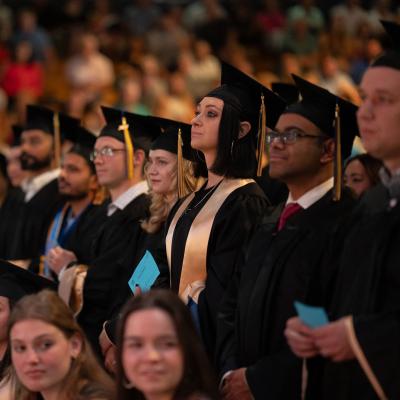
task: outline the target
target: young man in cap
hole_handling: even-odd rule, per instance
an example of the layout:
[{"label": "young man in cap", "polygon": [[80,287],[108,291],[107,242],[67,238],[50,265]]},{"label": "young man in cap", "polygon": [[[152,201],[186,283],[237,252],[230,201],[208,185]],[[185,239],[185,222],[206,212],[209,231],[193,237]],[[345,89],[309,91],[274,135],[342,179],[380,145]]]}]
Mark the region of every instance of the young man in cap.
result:
[{"label": "young man in cap", "polygon": [[51,277],[51,270],[57,275],[72,261],[78,260],[82,263],[87,263],[91,261],[86,251],[91,246],[94,236],[103,220],[103,214],[99,210],[100,205],[93,205],[99,187],[94,165],[90,158],[97,137],[78,124],[79,120],[66,118],[65,114],[60,114],[60,126],[64,139],[69,141],[73,145],[63,157],[58,182],[59,192],[66,201],[65,205],[58,210],[49,227],[47,237],[45,249],[40,261],[39,272],[47,277]]},{"label": "young man in cap", "polygon": [[148,118],[114,109],[103,107],[106,124],[96,141],[92,156],[94,162],[99,183],[107,188],[110,193],[111,201],[104,206],[106,215],[105,221],[99,228],[92,249],[91,260],[83,288],[83,307],[78,316],[78,321],[84,329],[94,348],[100,352],[98,338],[104,322],[110,318],[112,305],[115,297],[119,292],[120,276],[126,276],[125,271],[121,270],[122,266],[121,260],[130,246],[139,251],[141,247],[144,234],[140,226],[141,221],[147,217],[149,202],[147,194],[148,188],[143,173],[147,155],[151,143],[161,132],[158,126],[152,124]]},{"label": "young man in cap", "polygon": [[400,300],[399,246],[400,236],[400,186],[399,182],[400,160],[400,47],[400,26],[393,23],[384,23],[384,27],[392,38],[396,48],[383,54],[374,61],[364,74],[360,87],[362,102],[357,115],[362,141],[367,151],[373,156],[382,160],[384,167],[382,173],[383,183],[364,197],[363,206],[340,232],[337,239],[341,246],[341,251],[332,253],[328,258],[328,266],[332,266],[336,276],[336,283],[333,293],[324,304],[328,309],[331,322],[319,328],[311,329],[295,317],[288,321],[285,333],[291,348],[299,357],[310,358],[308,365],[307,399],[400,399],[400,343],[399,338],[400,322],[399,318]]},{"label": "young man in cap", "polygon": [[22,209],[24,217],[22,222],[18,229],[18,236],[19,248],[12,258],[17,259],[30,259],[38,256],[42,250],[45,241],[45,237],[49,223],[57,210],[63,202],[58,192],[57,180],[59,173],[55,160],[56,153],[59,148],[59,139],[55,138],[54,119],[54,112],[44,107],[27,105],[27,120],[21,135],[21,162],[22,168],[30,172],[30,176],[22,185],[25,203]]},{"label": "young man in cap", "polygon": [[286,319],[294,313],[293,301],[306,299],[314,266],[322,255],[325,238],[339,220],[349,213],[354,203],[349,193],[343,193],[342,198],[333,199],[335,146],[336,131],[333,127],[336,103],[341,109],[342,147],[337,149],[343,158],[349,156],[357,127],[355,106],[298,77],[293,77],[302,96],[302,100],[289,106],[279,118],[275,130],[266,135],[270,150],[270,177],[283,181],[288,186],[289,194],[286,204],[281,204],[265,217],[250,241],[242,258],[237,265],[237,277],[233,280],[223,301],[218,316],[218,360],[223,377],[222,392],[225,399],[300,399],[302,370],[300,361],[290,352],[283,335]]}]

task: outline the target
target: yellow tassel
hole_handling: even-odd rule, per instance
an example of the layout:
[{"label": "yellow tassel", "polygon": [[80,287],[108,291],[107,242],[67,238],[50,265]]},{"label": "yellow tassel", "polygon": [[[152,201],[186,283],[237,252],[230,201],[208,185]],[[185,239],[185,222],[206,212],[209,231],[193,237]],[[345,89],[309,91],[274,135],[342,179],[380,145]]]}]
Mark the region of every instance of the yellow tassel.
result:
[{"label": "yellow tassel", "polygon": [[127,123],[126,117],[124,115],[122,118],[122,123],[118,128],[119,131],[123,131],[127,154],[127,173],[128,179],[133,179],[134,173],[134,149],[129,130],[129,126]]},{"label": "yellow tassel", "polygon": [[334,175],[334,195],[333,200],[338,202],[341,198],[341,194],[342,172],[342,163],[341,140],[341,134],[340,111],[338,103],[336,103],[335,112],[335,152]]},{"label": "yellow tassel", "polygon": [[54,136],[54,156],[57,169],[58,168],[60,168],[61,164],[61,140],[60,125],[59,116],[58,112],[55,112],[53,116]]},{"label": "yellow tassel", "polygon": [[177,152],[177,169],[178,191],[178,195],[179,199],[184,197],[186,193],[185,188],[184,165],[182,149],[183,145],[181,130],[181,128],[180,127],[178,131]]},{"label": "yellow tassel", "polygon": [[261,102],[259,122],[258,133],[258,155],[257,176],[261,176],[262,172],[262,168],[263,156],[266,138],[266,112],[264,100],[264,94],[262,94],[261,97]]}]

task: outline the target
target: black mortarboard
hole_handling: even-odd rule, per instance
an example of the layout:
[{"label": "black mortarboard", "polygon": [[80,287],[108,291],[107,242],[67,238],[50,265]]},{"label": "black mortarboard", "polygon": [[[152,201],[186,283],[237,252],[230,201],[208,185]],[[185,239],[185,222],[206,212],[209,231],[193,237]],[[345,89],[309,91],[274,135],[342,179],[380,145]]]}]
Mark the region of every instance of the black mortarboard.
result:
[{"label": "black mortarboard", "polygon": [[0,260],[0,295],[16,301],[25,295],[37,292],[46,288],[56,290],[57,288],[56,284],[49,280],[27,270],[19,267],[4,260]]},{"label": "black mortarboard", "polygon": [[261,176],[262,166],[262,156],[265,144],[266,125],[271,128],[275,127],[277,120],[286,107],[285,101],[279,96],[246,74],[229,64],[222,62],[221,75],[221,86],[208,93],[205,97],[215,97],[220,99],[238,109],[242,121],[249,121],[252,127],[249,133],[258,138],[258,159],[257,176]]},{"label": "black mortarboard", "polygon": [[158,149],[162,149],[178,155],[178,137],[179,129],[181,130],[182,146],[182,152],[183,158],[189,160],[193,160],[193,150],[190,145],[191,141],[191,125],[181,122],[164,118],[158,117],[147,117],[149,118],[153,118],[154,122],[159,124],[163,131],[155,140],[152,144],[151,147],[152,150]]},{"label": "black mortarboard", "polygon": [[288,83],[280,82],[275,82],[271,84],[272,91],[277,94],[282,98],[284,99],[287,104],[291,104],[297,102],[299,99],[299,91],[296,85]]},{"label": "black mortarboard", "polygon": [[325,134],[334,139],[336,134],[334,125],[335,117],[335,112],[336,104],[339,105],[340,112],[342,137],[341,150],[343,158],[347,158],[350,154],[355,136],[358,135],[358,128],[356,114],[358,107],[351,103],[331,93],[327,90],[309,82],[295,75],[292,75],[301,95],[301,101],[288,106],[284,113],[293,113],[301,115],[312,122]]},{"label": "black mortarboard", "polygon": [[386,51],[381,55],[374,61],[372,62],[371,67],[375,67],[384,66],[400,70],[400,25],[390,21],[380,21],[390,39],[392,44],[392,48]]},{"label": "black mortarboard", "polygon": [[106,121],[106,125],[102,129],[99,135],[99,137],[107,136],[112,137],[126,144],[127,152],[127,161],[128,177],[133,178],[133,153],[135,148],[142,149],[147,153],[149,151],[151,144],[158,136],[162,132],[161,127],[149,118],[145,116],[103,106],[101,106],[102,111]]},{"label": "black mortarboard", "polygon": [[13,135],[11,146],[14,147],[20,146],[21,139],[21,135],[23,130],[24,129],[22,125],[14,124],[11,127]]},{"label": "black mortarboard", "polygon": [[47,108],[41,106],[33,105],[27,105],[26,112],[26,123],[23,127],[23,131],[30,130],[41,130],[47,134],[54,135],[54,112]]},{"label": "black mortarboard", "polygon": [[122,119],[124,116],[129,127],[129,133],[134,147],[147,151],[150,149],[150,145],[161,132],[161,128],[150,119],[145,116],[124,111],[109,107],[101,106],[102,111],[106,121],[106,125],[102,129],[98,137],[107,136],[113,137],[121,142],[125,143],[124,132],[121,127],[122,123]]}]

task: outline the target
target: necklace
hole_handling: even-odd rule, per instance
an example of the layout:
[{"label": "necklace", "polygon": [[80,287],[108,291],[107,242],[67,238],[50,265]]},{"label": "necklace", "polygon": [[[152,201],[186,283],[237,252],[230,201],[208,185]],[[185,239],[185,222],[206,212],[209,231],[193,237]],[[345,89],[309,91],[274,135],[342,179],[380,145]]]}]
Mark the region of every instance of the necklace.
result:
[{"label": "necklace", "polygon": [[212,193],[214,193],[219,186],[221,184],[222,180],[217,184],[210,190],[194,205],[190,207],[187,207],[185,211],[184,210],[184,214],[186,214],[195,209],[208,198],[211,197]]}]

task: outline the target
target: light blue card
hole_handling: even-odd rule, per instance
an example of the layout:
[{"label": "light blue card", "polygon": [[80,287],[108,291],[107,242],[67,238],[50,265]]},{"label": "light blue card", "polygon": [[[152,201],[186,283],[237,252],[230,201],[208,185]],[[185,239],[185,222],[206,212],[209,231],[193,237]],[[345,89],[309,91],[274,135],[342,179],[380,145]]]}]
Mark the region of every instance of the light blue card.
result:
[{"label": "light blue card", "polygon": [[310,306],[297,301],[295,301],[294,304],[297,311],[299,317],[303,323],[307,325],[311,328],[315,328],[320,327],[328,323],[329,321],[328,317],[324,308],[320,307]]},{"label": "light blue card", "polygon": [[157,278],[160,274],[159,269],[152,255],[148,250],[145,254],[135,269],[128,283],[129,286],[133,293],[134,293],[136,286],[139,286],[143,293],[144,292],[148,291],[154,283]]}]

